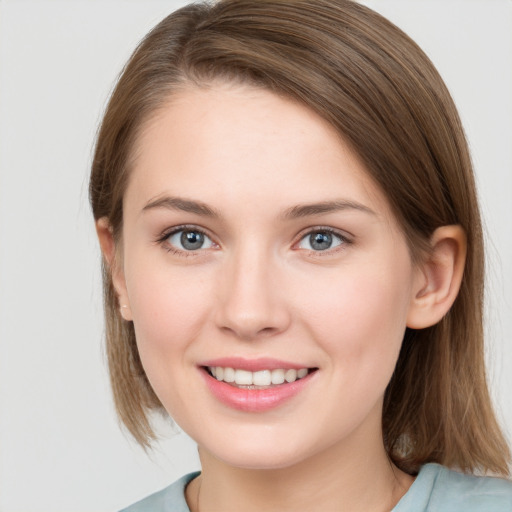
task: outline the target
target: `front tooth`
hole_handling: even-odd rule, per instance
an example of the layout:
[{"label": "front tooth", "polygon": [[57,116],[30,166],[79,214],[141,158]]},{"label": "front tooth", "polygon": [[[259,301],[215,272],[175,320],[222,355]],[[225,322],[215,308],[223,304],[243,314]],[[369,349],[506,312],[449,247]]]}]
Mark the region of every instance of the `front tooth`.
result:
[{"label": "front tooth", "polygon": [[303,368],[297,371],[297,376],[299,379],[304,377],[308,374],[308,370],[307,368]]},{"label": "front tooth", "polygon": [[285,378],[286,382],[290,383],[293,382],[297,379],[297,370],[293,369],[288,369],[285,373]]},{"label": "front tooth", "polygon": [[215,376],[217,380],[222,381],[224,377],[224,368],[222,367],[216,367],[216,369]]},{"label": "front tooth", "polygon": [[253,383],[253,373],[249,371],[239,369],[235,369],[235,383],[239,385],[252,385]]},{"label": "front tooth", "polygon": [[235,371],[233,368],[227,367],[228,368],[224,368],[224,373],[223,378],[224,382],[229,383],[231,383],[235,381]]},{"label": "front tooth", "polygon": [[277,370],[272,370],[272,374],[271,378],[272,384],[278,385],[284,383],[285,377],[285,373],[283,369],[275,369]]},{"label": "front tooth", "polygon": [[254,372],[252,377],[253,379],[253,384],[259,386],[266,386],[270,385],[272,381],[271,374],[270,370],[264,370],[260,371]]}]

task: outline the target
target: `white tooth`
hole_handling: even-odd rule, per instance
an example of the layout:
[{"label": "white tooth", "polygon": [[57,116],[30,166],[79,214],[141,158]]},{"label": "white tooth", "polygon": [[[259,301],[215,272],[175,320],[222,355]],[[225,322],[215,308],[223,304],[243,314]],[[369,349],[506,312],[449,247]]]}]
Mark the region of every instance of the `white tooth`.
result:
[{"label": "white tooth", "polygon": [[252,372],[244,370],[239,369],[235,369],[235,383],[239,385],[252,385],[253,383]]},{"label": "white tooth", "polygon": [[297,371],[297,376],[299,379],[305,377],[308,373],[308,369],[306,368],[302,368]]},{"label": "white tooth", "polygon": [[224,377],[224,368],[222,367],[216,367],[216,370],[215,375],[217,380],[222,381]]},{"label": "white tooth", "polygon": [[270,370],[261,370],[263,371],[258,371],[253,373],[253,384],[259,386],[266,386],[270,385],[272,381],[271,377],[271,373]]},{"label": "white tooth", "polygon": [[272,370],[272,379],[271,377],[272,384],[280,384],[284,383],[285,377],[284,373],[285,373],[283,369],[275,369],[277,370]]},{"label": "white tooth", "polygon": [[293,369],[288,369],[285,373],[285,378],[286,382],[290,383],[293,382],[297,379],[297,370]]},{"label": "white tooth", "polygon": [[214,367],[208,367],[209,370],[211,374],[215,377],[216,373],[216,368]]},{"label": "white tooth", "polygon": [[235,381],[235,371],[233,368],[227,367],[228,368],[224,368],[224,374],[223,378],[224,382],[231,383]]}]

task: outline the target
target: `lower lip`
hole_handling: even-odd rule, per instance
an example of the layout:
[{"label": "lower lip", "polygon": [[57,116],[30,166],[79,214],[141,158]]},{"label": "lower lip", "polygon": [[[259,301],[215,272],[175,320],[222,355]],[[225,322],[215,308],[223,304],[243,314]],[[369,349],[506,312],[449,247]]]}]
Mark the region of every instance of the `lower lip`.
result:
[{"label": "lower lip", "polygon": [[263,389],[255,389],[239,388],[218,380],[213,377],[202,367],[201,372],[210,391],[220,402],[234,409],[246,412],[263,412],[278,407],[292,398],[302,391],[310,382],[316,371],[310,373],[305,377],[290,383],[286,383],[272,387]]}]

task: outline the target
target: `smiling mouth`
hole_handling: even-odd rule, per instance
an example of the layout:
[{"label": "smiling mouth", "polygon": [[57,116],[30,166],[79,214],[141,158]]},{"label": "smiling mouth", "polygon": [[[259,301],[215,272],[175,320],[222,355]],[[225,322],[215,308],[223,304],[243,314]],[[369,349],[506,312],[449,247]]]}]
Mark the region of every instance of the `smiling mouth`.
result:
[{"label": "smiling mouth", "polygon": [[252,371],[228,367],[214,366],[203,367],[209,375],[217,380],[241,389],[265,389],[292,383],[305,377],[319,368],[279,369]]}]

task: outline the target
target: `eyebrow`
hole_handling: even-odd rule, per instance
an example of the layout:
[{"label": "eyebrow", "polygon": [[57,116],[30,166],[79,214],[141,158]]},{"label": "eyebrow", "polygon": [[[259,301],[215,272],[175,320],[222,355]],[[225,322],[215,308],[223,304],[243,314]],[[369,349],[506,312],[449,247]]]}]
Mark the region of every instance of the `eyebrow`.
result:
[{"label": "eyebrow", "polygon": [[[373,215],[377,215],[374,211],[362,204],[357,202],[346,200],[336,200],[296,205],[285,210],[282,216],[283,220],[289,220],[347,210],[354,210]],[[165,196],[149,201],[144,207],[142,212],[154,209],[167,209],[192,213],[200,216],[221,219],[220,213],[205,203],[199,201],[176,197]]]},{"label": "eyebrow", "polygon": [[157,199],[151,200],[146,204],[142,210],[142,212],[148,211],[154,209],[167,209],[187,212],[206,217],[215,218],[220,218],[221,216],[217,211],[203,202],[176,197],[165,196]]},{"label": "eyebrow", "polygon": [[332,201],[329,201],[299,205],[294,206],[286,210],[283,215],[283,218],[287,220],[295,219],[309,216],[320,215],[339,211],[350,210],[354,210],[373,215],[377,215],[373,210],[362,204],[357,202],[346,200],[336,200]]}]

